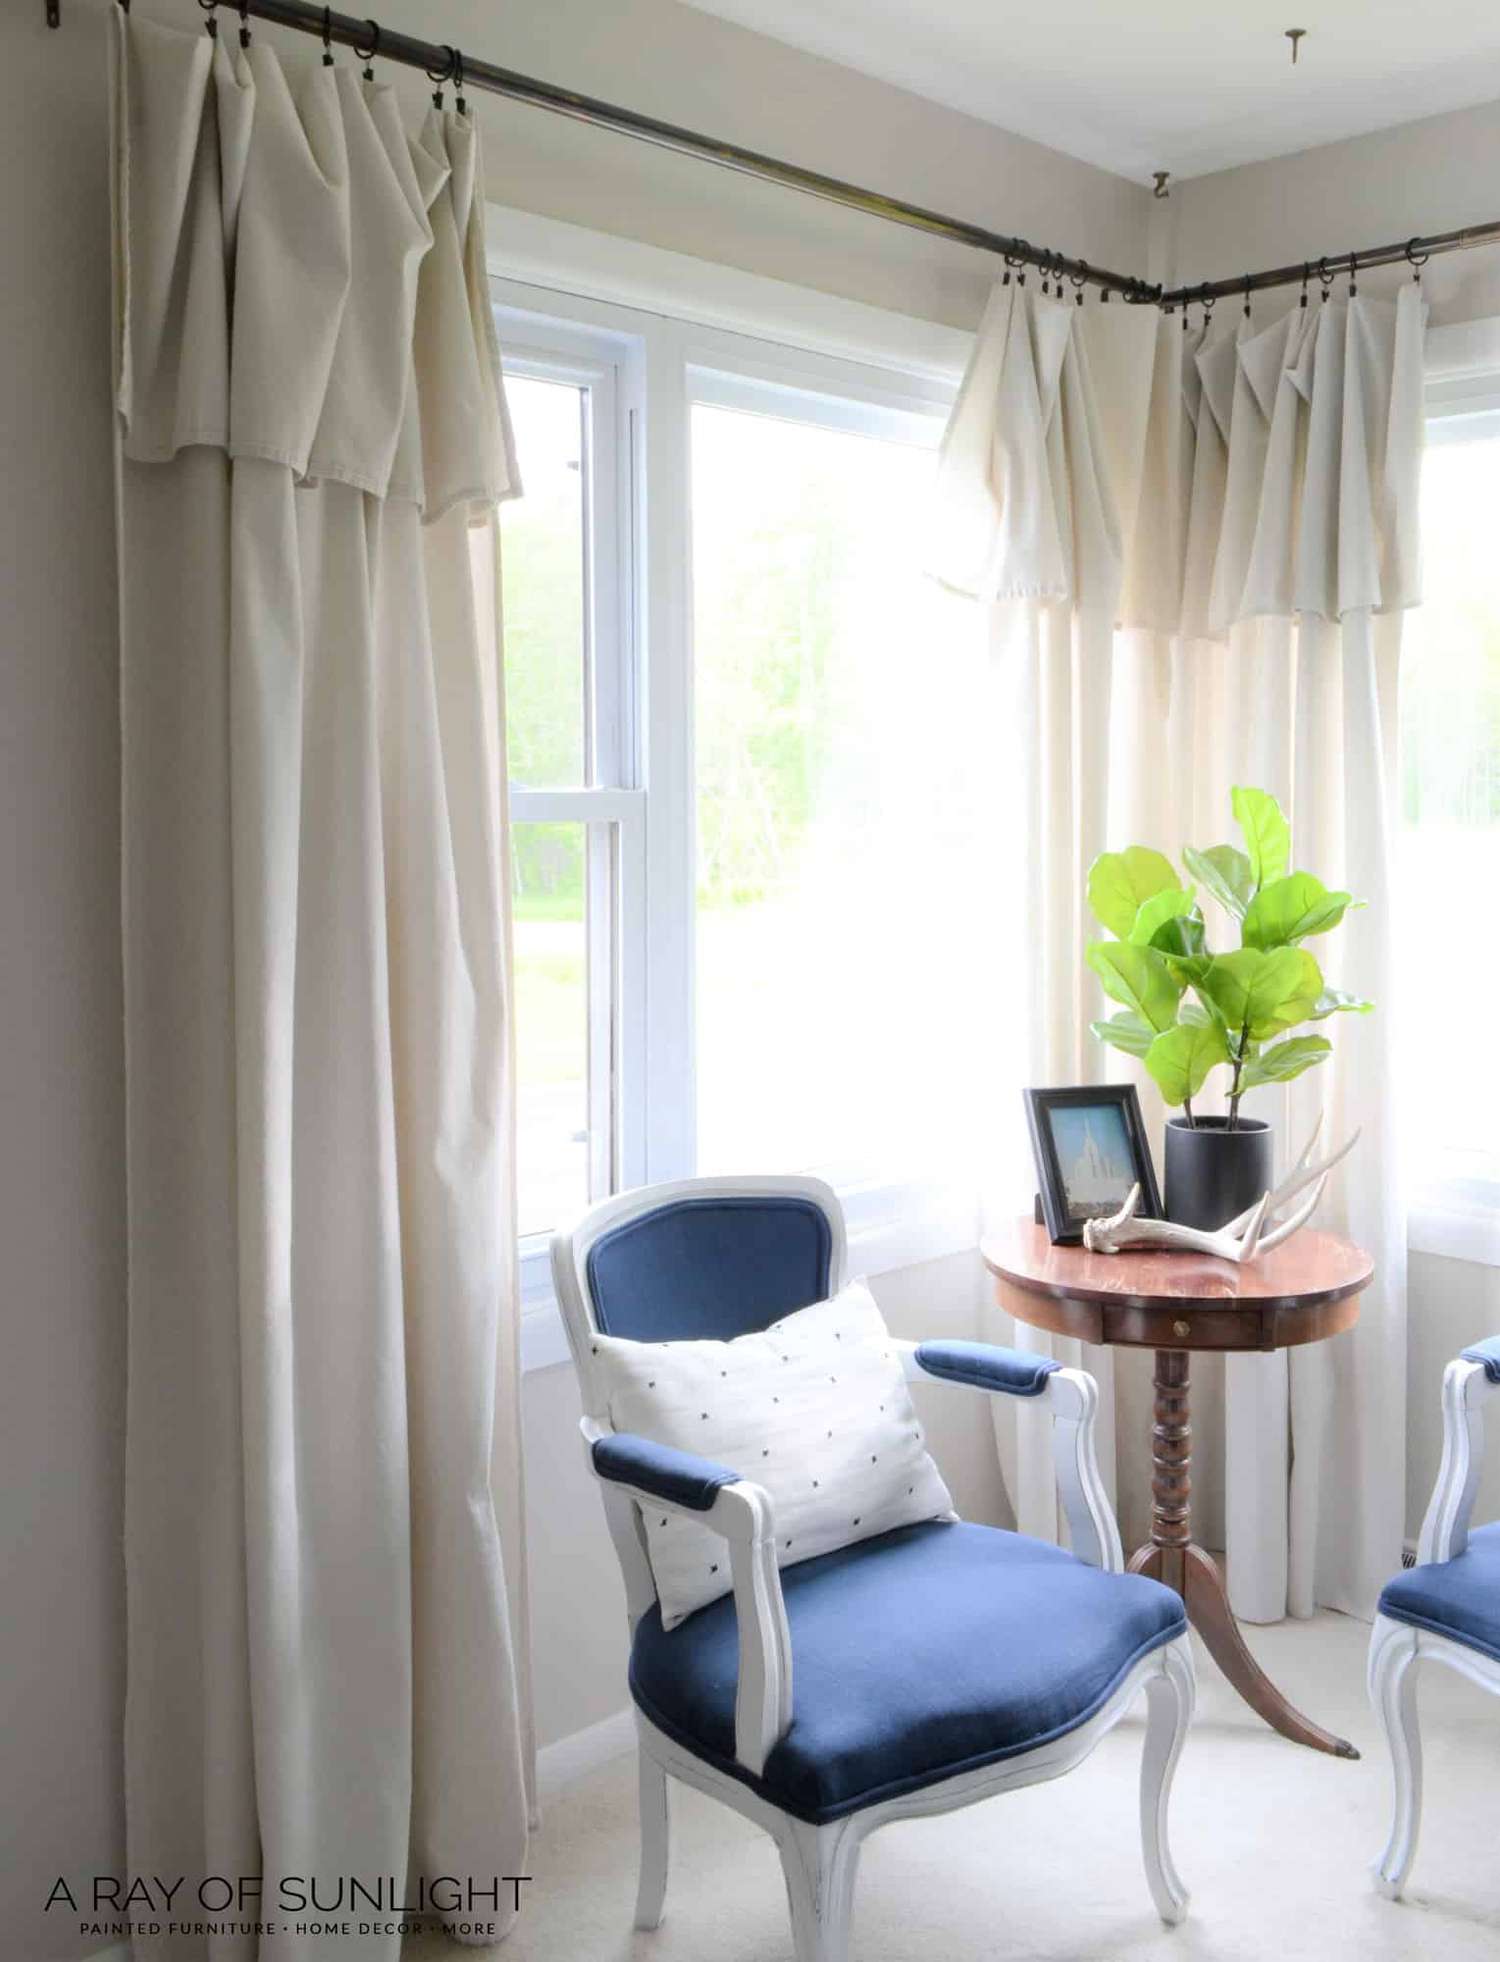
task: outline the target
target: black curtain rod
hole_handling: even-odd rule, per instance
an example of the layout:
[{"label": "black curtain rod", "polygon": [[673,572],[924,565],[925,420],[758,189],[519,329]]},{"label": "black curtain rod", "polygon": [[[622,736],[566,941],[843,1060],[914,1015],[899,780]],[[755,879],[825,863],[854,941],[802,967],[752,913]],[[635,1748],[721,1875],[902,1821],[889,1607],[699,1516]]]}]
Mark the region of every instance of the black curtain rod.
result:
[{"label": "black curtain rod", "polygon": [[[1341,275],[1406,261],[1416,266],[1432,255],[1500,241],[1500,221],[1196,285],[1166,289],[907,202],[483,61],[461,54],[464,85],[629,136],[873,216],[999,256],[1011,267],[1030,266],[1079,288],[1088,283],[1132,301],[1177,306],[1318,280],[1325,285]],[[370,54],[373,41],[375,58],[425,70],[430,79],[451,79],[458,51],[299,0],[223,0],[222,11],[251,16]],[[58,26],[59,0],[45,0],[49,25]]]}]

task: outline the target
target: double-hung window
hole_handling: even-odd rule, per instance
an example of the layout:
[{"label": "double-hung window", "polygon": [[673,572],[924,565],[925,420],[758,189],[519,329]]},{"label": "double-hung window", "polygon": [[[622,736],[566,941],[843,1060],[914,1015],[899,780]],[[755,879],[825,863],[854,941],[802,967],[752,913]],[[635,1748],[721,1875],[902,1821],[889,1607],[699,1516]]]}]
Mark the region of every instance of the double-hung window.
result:
[{"label": "double-hung window", "polygon": [[515,944],[520,1216],[528,1303],[545,1303],[545,1236],[592,1200],[629,1185],[705,1172],[810,1170],[839,1188],[868,1270],[973,1243],[975,1200],[952,1175],[973,1140],[973,1023],[964,997],[978,998],[985,770],[978,612],[924,575],[927,496],[953,382],[829,357],[633,309],[497,280],[497,308],[525,496],[504,508],[502,555]]},{"label": "double-hung window", "polygon": [[1407,616],[1403,634],[1400,713],[1402,822],[1397,943],[1402,1041],[1401,1126],[1413,1199],[1412,1244],[1421,1249],[1500,1264],[1500,1150],[1491,1121],[1500,1075],[1484,1033],[1486,984],[1500,960],[1500,558],[1495,551],[1494,512],[1500,497],[1500,321],[1435,330],[1429,335],[1428,440],[1422,484],[1423,604]]}]

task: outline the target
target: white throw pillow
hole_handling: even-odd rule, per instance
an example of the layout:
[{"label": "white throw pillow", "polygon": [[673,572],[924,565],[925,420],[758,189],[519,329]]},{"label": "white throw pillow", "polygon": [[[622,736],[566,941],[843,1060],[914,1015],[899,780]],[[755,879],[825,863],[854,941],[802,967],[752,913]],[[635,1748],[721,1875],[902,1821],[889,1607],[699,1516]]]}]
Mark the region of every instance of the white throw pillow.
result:
[{"label": "white throw pillow", "polygon": [[[614,1430],[643,1436],[721,1463],[768,1491],[774,1511],[777,1565],[787,1566],[911,1523],[955,1516],[947,1487],[930,1456],[882,1315],[866,1285],[856,1280],[833,1297],[733,1341],[643,1343],[600,1335],[592,1338],[593,1358]],[[691,1519],[643,1504],[649,1556],[666,1629],[731,1589],[728,1546],[719,1536]]]}]

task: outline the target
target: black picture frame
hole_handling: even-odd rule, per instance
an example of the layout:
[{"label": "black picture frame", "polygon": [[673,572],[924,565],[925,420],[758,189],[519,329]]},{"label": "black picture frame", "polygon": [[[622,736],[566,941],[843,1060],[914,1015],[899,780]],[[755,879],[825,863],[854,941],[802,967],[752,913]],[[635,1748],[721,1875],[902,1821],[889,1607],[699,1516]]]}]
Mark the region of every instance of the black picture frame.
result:
[{"label": "black picture frame", "polygon": [[[1028,1088],[1023,1092],[1046,1226],[1053,1244],[1081,1244],[1085,1220],[1119,1210],[1133,1183],[1141,1186],[1139,1217],[1162,1218],[1158,1185],[1135,1087],[1129,1084]],[[1108,1145],[1117,1142],[1122,1128],[1130,1169],[1120,1174],[1118,1193],[1103,1193],[1091,1203],[1070,1187],[1070,1171],[1061,1158],[1055,1122],[1056,1113],[1094,1109],[1110,1113],[1100,1124]]]}]

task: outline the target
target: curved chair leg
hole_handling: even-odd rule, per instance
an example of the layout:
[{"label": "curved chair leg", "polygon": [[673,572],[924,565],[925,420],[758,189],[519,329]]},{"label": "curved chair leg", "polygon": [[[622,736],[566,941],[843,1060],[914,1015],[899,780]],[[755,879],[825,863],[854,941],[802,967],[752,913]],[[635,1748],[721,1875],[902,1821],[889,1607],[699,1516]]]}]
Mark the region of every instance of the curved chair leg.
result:
[{"label": "curved chair leg", "polygon": [[641,1748],[638,1753],[640,1828],[640,1868],[635,1920],[636,1929],[653,1930],[660,1925],[668,1877],[670,1830],[667,1773]]},{"label": "curved chair leg", "polygon": [[1372,1637],[1369,1665],[1369,1686],[1372,1703],[1381,1723],[1393,1763],[1394,1813],[1388,1841],[1375,1870],[1376,1890],[1392,1900],[1400,1898],[1416,1854],[1422,1799],[1422,1758],[1416,1694],[1418,1650],[1417,1637],[1412,1629],[1378,1618]]},{"label": "curved chair leg", "polygon": [[797,1962],[848,1962],[853,1893],[858,1854],[858,1836],[849,1819],[818,1827],[787,1818],[779,1847],[786,1883]]},{"label": "curved chair leg", "polygon": [[1190,1650],[1184,1640],[1170,1644],[1162,1653],[1162,1670],[1147,1682],[1148,1714],[1141,1769],[1140,1805],[1144,1863],[1153,1900],[1163,1921],[1173,1926],[1183,1920],[1190,1899],[1173,1863],[1168,1839],[1167,1816],[1173,1775],[1192,1716],[1196,1688]]}]

